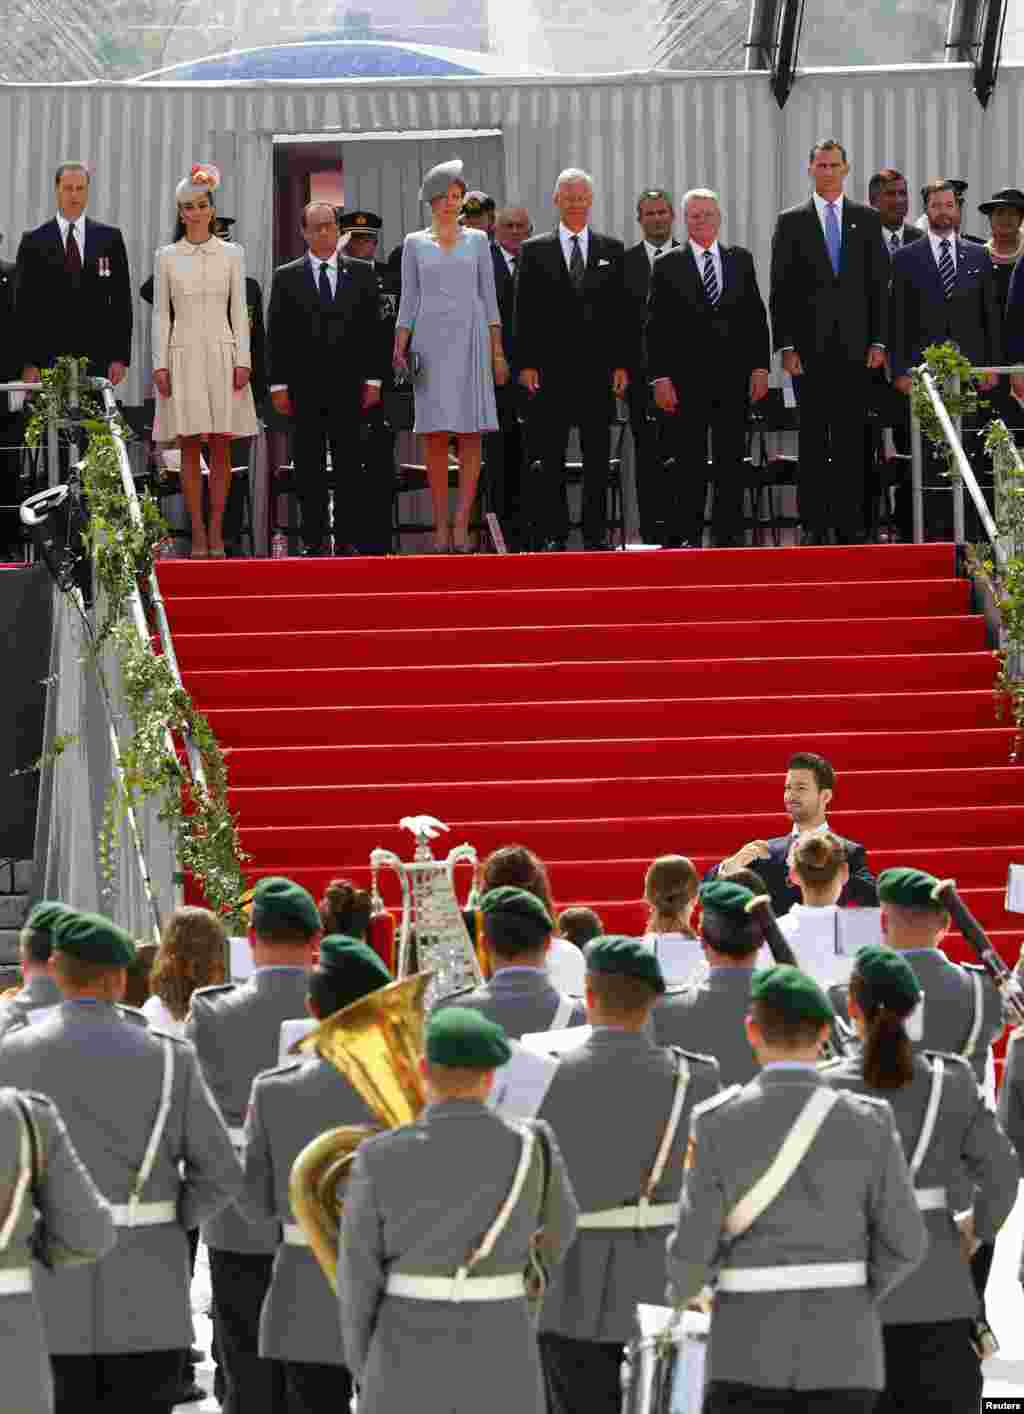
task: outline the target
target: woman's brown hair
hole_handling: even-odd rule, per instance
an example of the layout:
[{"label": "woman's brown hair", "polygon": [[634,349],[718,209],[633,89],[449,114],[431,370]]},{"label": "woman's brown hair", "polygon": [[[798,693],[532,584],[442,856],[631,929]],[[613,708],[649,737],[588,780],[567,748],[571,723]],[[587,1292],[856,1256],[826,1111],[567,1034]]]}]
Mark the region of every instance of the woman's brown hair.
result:
[{"label": "woman's brown hair", "polygon": [[194,906],[186,906],[175,910],[165,924],[160,945],[150,976],[150,993],[161,998],[174,1020],[185,1020],[193,992],[201,987],[223,983],[225,979],[225,952],[227,940],[225,930],[219,919],[209,910]]},{"label": "woman's brown hair", "polygon": [[663,927],[659,929],[652,925],[680,923],[679,930],[689,937],[697,937],[692,928],[682,920],[689,905],[696,899],[699,886],[699,877],[691,860],[684,856],[670,855],[657,858],[648,868],[645,879],[644,893],[651,910],[650,924],[653,931],[668,931]]},{"label": "woman's brown hair", "polygon": [[913,1076],[913,1047],[902,1023],[913,1007],[901,1014],[873,997],[868,983],[854,971],[850,976],[849,995],[857,1003],[864,1015],[865,1027],[863,1058],[863,1074],[865,1082],[873,1088],[881,1090],[896,1090],[910,1083]]},{"label": "woman's brown hair", "polygon": [[356,888],[349,880],[338,878],[330,881],[318,906],[323,926],[324,935],[340,934],[365,941],[369,926],[372,909],[371,897],[368,891]]},{"label": "woman's brown hair", "polygon": [[800,878],[811,887],[824,888],[834,883],[841,869],[849,861],[845,843],[830,831],[822,834],[803,837],[795,847],[793,853],[793,868]]},{"label": "woman's brown hair", "polygon": [[517,887],[531,893],[541,901],[552,919],[556,916],[546,869],[539,857],[526,847],[511,844],[493,851],[485,860],[482,866],[482,887],[484,891],[503,886]]}]

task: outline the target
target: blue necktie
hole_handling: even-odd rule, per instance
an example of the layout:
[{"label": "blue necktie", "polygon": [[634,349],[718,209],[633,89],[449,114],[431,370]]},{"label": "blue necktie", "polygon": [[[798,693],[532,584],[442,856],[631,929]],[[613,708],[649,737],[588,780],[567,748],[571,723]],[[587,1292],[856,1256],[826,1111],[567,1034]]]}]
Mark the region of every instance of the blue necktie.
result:
[{"label": "blue necktie", "polygon": [[327,306],[331,305],[333,301],[333,297],[329,277],[329,266],[327,262],[321,262],[318,284],[320,297],[322,305]]},{"label": "blue necktie", "polygon": [[840,272],[841,256],[841,233],[834,203],[827,203],[825,233],[828,252],[834,275],[838,276]]},{"label": "blue necktie", "polygon": [[948,300],[954,289],[956,278],[956,272],[951,253],[951,242],[947,239],[942,239],[940,243],[940,257],[938,265],[938,270],[943,289],[944,298]]}]

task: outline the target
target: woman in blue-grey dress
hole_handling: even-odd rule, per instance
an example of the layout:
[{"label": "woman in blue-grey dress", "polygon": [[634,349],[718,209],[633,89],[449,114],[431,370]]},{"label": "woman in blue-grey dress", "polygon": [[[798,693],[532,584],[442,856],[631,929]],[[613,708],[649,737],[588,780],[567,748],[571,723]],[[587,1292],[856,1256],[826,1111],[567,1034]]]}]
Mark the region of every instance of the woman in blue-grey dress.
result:
[{"label": "woman in blue-grey dress", "polygon": [[[436,552],[468,550],[468,525],[481,469],[481,434],[498,429],[494,385],[508,382],[509,370],[503,350],[492,259],[486,234],[458,226],[458,213],[466,190],[459,159],[435,166],[424,179],[419,198],[431,205],[431,227],[405,236],[402,258],[402,289],[394,351],[395,371],[407,373],[410,342],[422,365],[415,383],[415,432],[424,435],[428,478],[433,502]],[[448,525],[448,449],[451,436],[458,437],[459,493],[453,527]]]}]

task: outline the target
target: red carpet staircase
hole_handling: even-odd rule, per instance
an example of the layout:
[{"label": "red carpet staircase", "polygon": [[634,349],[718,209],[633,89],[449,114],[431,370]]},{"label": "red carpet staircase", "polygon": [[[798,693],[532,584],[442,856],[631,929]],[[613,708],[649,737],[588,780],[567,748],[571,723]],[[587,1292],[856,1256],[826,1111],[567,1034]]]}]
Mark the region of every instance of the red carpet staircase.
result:
[{"label": "red carpet staircase", "polygon": [[643,931],[643,871],[658,853],[685,853],[702,869],[748,840],[782,832],[782,780],[788,753],[801,748],[823,752],[841,773],[831,821],[838,830],[866,844],[874,870],[905,861],[957,880],[968,903],[1012,962],[1024,928],[1002,907],[1008,862],[1024,860],[1024,775],[1009,763],[1013,731],[996,721],[992,691],[995,665],[967,580],[956,578],[951,546],[872,547],[286,561],[163,562],[159,570],[184,679],[229,753],[232,795],[253,877],[283,871],[317,895],[334,874],[366,880],[369,851],[378,844],[410,857],[411,838],[396,828],[400,815],[429,812],[452,826],[442,849],[467,840],[483,855],[503,843],[526,843],[547,861],[557,903],[595,906],[609,931]]}]

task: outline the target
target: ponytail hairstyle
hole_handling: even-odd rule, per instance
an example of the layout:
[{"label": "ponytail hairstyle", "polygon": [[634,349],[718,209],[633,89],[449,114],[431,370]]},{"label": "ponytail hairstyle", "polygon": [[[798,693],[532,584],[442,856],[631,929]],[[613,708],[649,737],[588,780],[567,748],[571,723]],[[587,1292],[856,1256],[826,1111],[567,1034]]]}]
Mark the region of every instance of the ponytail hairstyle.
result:
[{"label": "ponytail hairstyle", "polygon": [[679,931],[690,937],[697,937],[686,919],[687,911],[698,895],[699,880],[695,867],[688,858],[678,855],[658,857],[648,868],[645,879],[645,898],[650,907],[649,930],[653,932]]},{"label": "ponytail hairstyle", "polygon": [[318,906],[323,926],[323,936],[340,935],[366,942],[372,910],[371,896],[368,891],[356,888],[349,880],[339,878],[330,881]]},{"label": "ponytail hairstyle", "polygon": [[865,1026],[863,1061],[863,1078],[871,1088],[885,1091],[899,1089],[911,1082],[913,1071],[913,1050],[910,1031],[918,1032],[919,1013],[924,1000],[922,991],[915,975],[906,960],[890,947],[872,944],[861,948],[857,953],[850,979],[849,992],[864,1014]]}]

